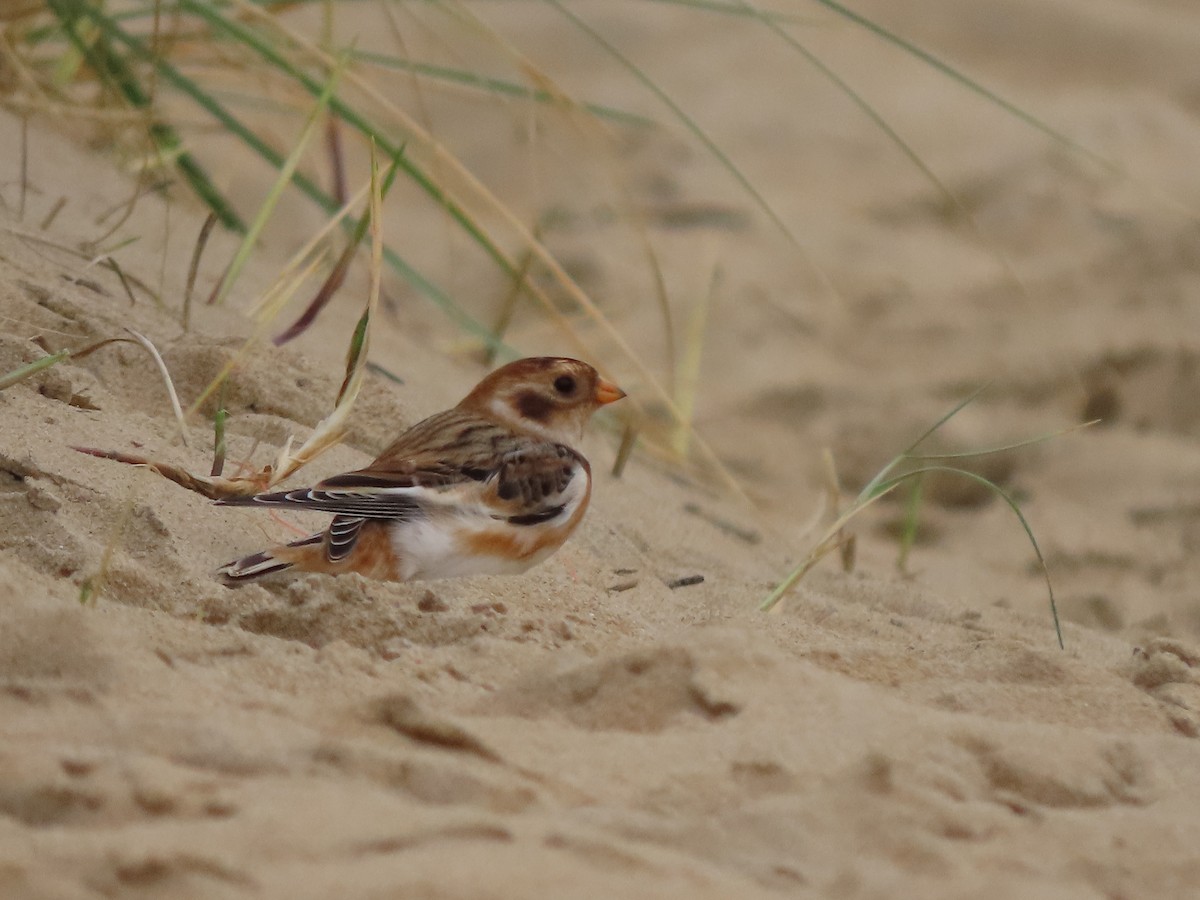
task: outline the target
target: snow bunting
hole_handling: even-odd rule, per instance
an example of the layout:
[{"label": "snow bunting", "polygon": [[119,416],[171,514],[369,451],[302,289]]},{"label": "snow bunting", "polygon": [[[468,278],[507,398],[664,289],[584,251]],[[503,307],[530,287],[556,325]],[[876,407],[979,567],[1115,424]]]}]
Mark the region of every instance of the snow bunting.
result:
[{"label": "snow bunting", "polygon": [[332,523],[322,532],[236,560],[218,570],[229,585],[288,569],[336,574],[354,572],[377,579],[402,581],[482,574],[520,573],[556,552],[580,522],[590,499],[591,474],[588,462],[575,447],[591,415],[601,406],[621,399],[626,394],[587,364],[571,358],[541,357],[516,360],[487,376],[454,408],[425,419],[406,431],[366,468],[328,478],[313,487],[216,501],[224,505],[266,505],[334,513]]}]

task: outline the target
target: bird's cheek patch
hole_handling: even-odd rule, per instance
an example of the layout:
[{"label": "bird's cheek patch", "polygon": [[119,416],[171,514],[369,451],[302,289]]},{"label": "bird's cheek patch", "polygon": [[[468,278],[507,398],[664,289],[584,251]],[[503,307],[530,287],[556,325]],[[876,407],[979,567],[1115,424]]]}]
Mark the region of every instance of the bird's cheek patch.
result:
[{"label": "bird's cheek patch", "polygon": [[524,392],[516,397],[516,408],[522,417],[541,423],[546,421],[549,417],[553,408],[553,402],[540,394],[532,392]]}]

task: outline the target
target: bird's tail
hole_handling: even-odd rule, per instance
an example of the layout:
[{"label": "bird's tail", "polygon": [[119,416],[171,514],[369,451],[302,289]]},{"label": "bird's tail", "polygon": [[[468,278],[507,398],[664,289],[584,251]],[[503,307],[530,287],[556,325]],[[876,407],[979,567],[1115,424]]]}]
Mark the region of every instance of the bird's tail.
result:
[{"label": "bird's tail", "polygon": [[292,568],[295,562],[287,557],[295,555],[287,552],[293,548],[301,548],[320,543],[324,540],[324,532],[318,532],[307,537],[235,560],[219,568],[217,572],[228,585],[237,585]]}]

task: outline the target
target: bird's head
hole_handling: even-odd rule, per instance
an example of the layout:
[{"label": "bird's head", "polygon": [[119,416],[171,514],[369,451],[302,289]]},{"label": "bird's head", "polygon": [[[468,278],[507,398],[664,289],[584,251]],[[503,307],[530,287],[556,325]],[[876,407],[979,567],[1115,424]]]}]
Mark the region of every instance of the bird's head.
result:
[{"label": "bird's head", "polygon": [[510,363],[490,373],[458,406],[498,420],[518,429],[531,432],[558,442],[574,446],[581,439],[586,422],[599,407],[616,401],[626,396],[624,391],[601,376],[591,365],[575,359],[560,357],[531,357]]}]

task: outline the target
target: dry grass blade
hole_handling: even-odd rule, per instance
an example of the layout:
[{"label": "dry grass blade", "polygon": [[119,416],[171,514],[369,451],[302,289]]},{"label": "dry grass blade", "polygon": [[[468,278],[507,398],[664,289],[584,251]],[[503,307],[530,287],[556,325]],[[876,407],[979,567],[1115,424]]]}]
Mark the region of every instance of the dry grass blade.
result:
[{"label": "dry grass blade", "polygon": [[[230,375],[254,348],[261,335],[261,328],[248,338],[241,348],[225,364],[213,379],[193,402],[186,412],[184,417],[189,420],[221,386]],[[286,280],[278,281],[268,293],[263,302],[276,312],[291,298],[307,278],[311,274],[318,268],[320,261],[315,259],[310,261],[306,267]]]},{"label": "dry grass blade", "polygon": [[343,205],[347,202],[349,194],[344,157],[342,137],[342,131],[339,119],[335,116],[329,114],[326,118],[326,145],[330,160],[330,165],[333,183],[333,198],[339,205]]},{"label": "dry grass blade", "polygon": [[184,296],[181,324],[184,332],[189,331],[190,321],[190,312],[194,290],[200,262],[214,226],[218,220],[216,214],[210,211],[203,224],[197,238],[189,265]]},{"label": "dry grass blade", "polygon": [[[365,373],[370,321],[379,303],[382,241],[378,224],[372,224],[372,239],[371,289],[367,308],[357,326],[350,344],[345,378],[332,413],[323,420],[299,449],[293,452],[290,437],[279,455],[277,464],[245,476],[226,478],[220,476],[224,458],[224,409],[218,409],[214,425],[215,429],[213,475],[197,476],[178,466],[131,454],[88,447],[73,447],[77,451],[96,457],[147,468],[178,485],[212,499],[247,496],[263,491],[285,479],[339,440],[344,430],[345,421],[361,387]],[[160,356],[150,342],[139,333],[129,331],[154,357],[164,375],[181,430],[185,420],[175,392]],[[371,187],[371,223],[378,223],[381,197],[378,169],[373,160]],[[232,360],[208,388],[201,400],[224,384],[224,378],[237,362],[240,356]],[[86,349],[89,353],[98,346],[121,339],[111,339]],[[39,368],[45,368],[53,362],[38,361]],[[61,351],[61,359],[70,356],[69,351]]]},{"label": "dry grass blade", "polygon": [[[826,502],[815,510],[811,522],[800,532],[806,534],[815,529],[825,514],[827,508],[836,519],[840,514],[842,489],[833,453],[829,447],[824,447],[822,454],[822,462],[825,476]],[[834,534],[840,552],[843,571],[848,573],[853,571],[856,559],[856,536],[842,529]]]},{"label": "dry grass blade", "polygon": [[381,284],[383,245],[381,220],[382,184],[372,145],[371,176],[370,232],[372,236],[369,292],[367,306],[357,325],[348,350],[346,373],[332,412],[320,422],[309,437],[299,449],[293,452],[286,444],[269,479],[270,486],[280,482],[339,440],[345,428],[345,422],[360,390],[365,374],[369,343],[370,324],[378,307]]},{"label": "dry grass blade", "polygon": [[623,427],[620,442],[616,453],[612,470],[613,477],[617,478],[621,476],[637,442],[639,430],[633,421],[627,421]]},{"label": "dry grass blade", "polygon": [[299,138],[281,167],[273,184],[235,254],[216,293],[214,302],[218,305],[223,302],[242,270],[285,189],[291,182],[293,176],[317,126],[328,107],[341,70],[340,61],[333,69],[305,123]]},{"label": "dry grass blade", "polygon": [[95,457],[146,468],[183,487],[211,499],[218,499],[252,495],[266,488],[269,469],[257,477],[230,479],[219,477],[196,476],[175,465],[152,460],[138,455],[81,446],[71,446],[78,452]]},{"label": "dry grass blade", "polygon": [[27,202],[28,182],[28,116],[24,115],[20,119],[21,127],[20,150],[20,186],[18,202],[18,220],[24,220]]},{"label": "dry grass blade", "polygon": [[[428,148],[436,162],[457,179],[469,195],[499,216],[520,238],[550,275],[632,364],[645,383],[677,421],[681,418],[673,399],[624,337],[517,215],[443,146],[388,97],[352,70],[343,73],[346,80],[402,124],[406,131]],[[339,62],[295,30],[247,0],[233,0],[234,5],[250,20],[258,21],[283,35],[292,45],[332,72]],[[526,281],[527,290],[566,337],[584,354],[588,350],[576,329],[549,295],[534,283]],[[729,490],[748,504],[752,504],[740,486],[708,445],[697,435],[693,444]],[[511,272],[516,265],[470,221],[474,229],[471,233]],[[464,200],[456,198],[451,205],[457,216],[465,216]],[[443,186],[437,193],[449,200],[449,189]],[[415,273],[410,272],[405,275],[411,279]]]},{"label": "dry grass blade", "polygon": [[105,544],[96,573],[86,578],[81,585],[78,599],[80,604],[84,605],[99,595],[108,576],[113,556],[123,533],[128,526],[134,510],[134,496],[132,492],[126,497],[120,513]]},{"label": "dry grass blade", "polygon": [[[503,340],[512,321],[519,300],[526,288],[534,256],[531,250],[525,250],[512,277],[509,288],[502,301],[493,328],[493,332],[497,340],[484,350],[484,362],[489,368],[494,365],[500,346],[498,342]],[[540,239],[540,229],[535,224],[534,233]]]},{"label": "dry grass blade", "polygon": [[[598,156],[605,164],[609,180],[616,190],[619,200],[614,207],[620,219],[633,227],[653,281],[653,296],[663,321],[664,355],[662,367],[669,375],[668,393],[672,398],[677,394],[675,380],[678,369],[675,350],[675,333],[664,274],[650,235],[642,197],[637,189],[631,185],[627,169],[613,143],[611,133],[599,119],[606,117],[593,106],[579,102],[529,56],[512,43],[499,31],[477,16],[463,4],[457,3],[450,9],[456,18],[478,32],[504,52],[514,68],[537,87],[534,95],[546,98],[587,143],[599,151]],[[529,231],[538,243],[542,242],[541,225],[537,224]],[[487,363],[491,365],[498,349],[498,343],[489,347]],[[520,265],[522,270],[528,266],[524,259]],[[502,338],[504,332],[496,331],[497,338]]]},{"label": "dry grass blade", "polygon": [[[370,193],[370,182],[369,178],[345,204],[336,210],[331,216],[291,258],[281,271],[276,281],[277,285],[284,282],[287,278],[306,266],[312,268],[315,263],[314,257],[320,254],[320,248],[325,245],[333,231],[348,220],[352,221],[350,214],[355,206],[367,200]],[[272,289],[267,292],[258,300],[250,311],[250,315],[259,322],[268,322],[274,318],[283,307],[275,298],[278,290]]]},{"label": "dry grass blade", "polygon": [[694,433],[693,422],[699,387],[703,349],[710,311],[721,284],[721,269],[717,265],[712,271],[707,289],[695,302],[689,316],[684,339],[683,353],[675,377],[676,393],[675,402],[680,414],[672,433],[671,442],[672,450],[681,458],[685,458],[688,451],[691,437]]},{"label": "dry grass blade", "polygon": [[[359,219],[352,236],[322,285],[301,315],[290,327],[273,339],[275,345],[280,346],[298,336],[310,327],[317,317],[343,284],[355,254],[373,218],[368,208],[368,213]],[[384,180],[380,197],[385,197],[393,182],[399,167],[399,158],[403,151],[403,146],[394,156],[391,168]]]},{"label": "dry grass blade", "polygon": [[[63,34],[72,44],[79,60],[85,60],[109,88],[133,109],[144,114],[143,125],[156,153],[162,161],[172,161],[183,177],[206,203],[221,216],[223,222],[233,230],[244,230],[242,223],[209,179],[207,173],[186,150],[184,143],[172,124],[156,116],[151,95],[128,58],[117,51],[115,44],[121,44],[130,49],[129,38],[103,8],[102,4],[80,2],[76,0],[47,0],[47,5],[61,24]],[[61,72],[59,76],[64,82],[72,77]]]},{"label": "dry grass blade", "polygon": [[[132,286],[130,281],[125,274],[122,268],[112,256],[106,256],[101,263],[111,270],[116,275],[132,305],[136,304],[136,298],[133,292]],[[156,295],[154,298],[157,304],[160,300]]]},{"label": "dry grass blade", "polygon": [[210,473],[210,477],[220,477],[223,472],[227,450],[225,436],[225,425],[228,414],[223,401],[218,404],[218,408],[214,416],[214,456],[213,463]]},{"label": "dry grass blade", "polygon": [[66,196],[61,196],[54,203],[39,223],[39,228],[44,231],[49,230],[55,220],[68,201]]},{"label": "dry grass blade", "polygon": [[272,338],[272,343],[277,346],[282,346],[304,333],[316,320],[325,307],[343,285],[362,234],[357,234],[347,244],[316,293],[298,318],[285,330]]},{"label": "dry grass blade", "polygon": [[69,358],[76,359],[83,359],[97,350],[115,343],[135,343],[139,342],[124,338],[109,338],[98,341],[74,351],[64,348],[51,353],[42,337],[33,338],[33,343],[48,352],[47,356],[0,376],[0,391],[10,387]]},{"label": "dry grass blade", "polygon": [[188,447],[187,429],[183,411],[178,396],[168,369],[161,355],[155,346],[147,337],[132,329],[126,328],[125,330],[130,333],[139,344],[144,347],[152,357],[158,369],[166,387],[174,414],[180,430],[181,439],[184,445]]}]

